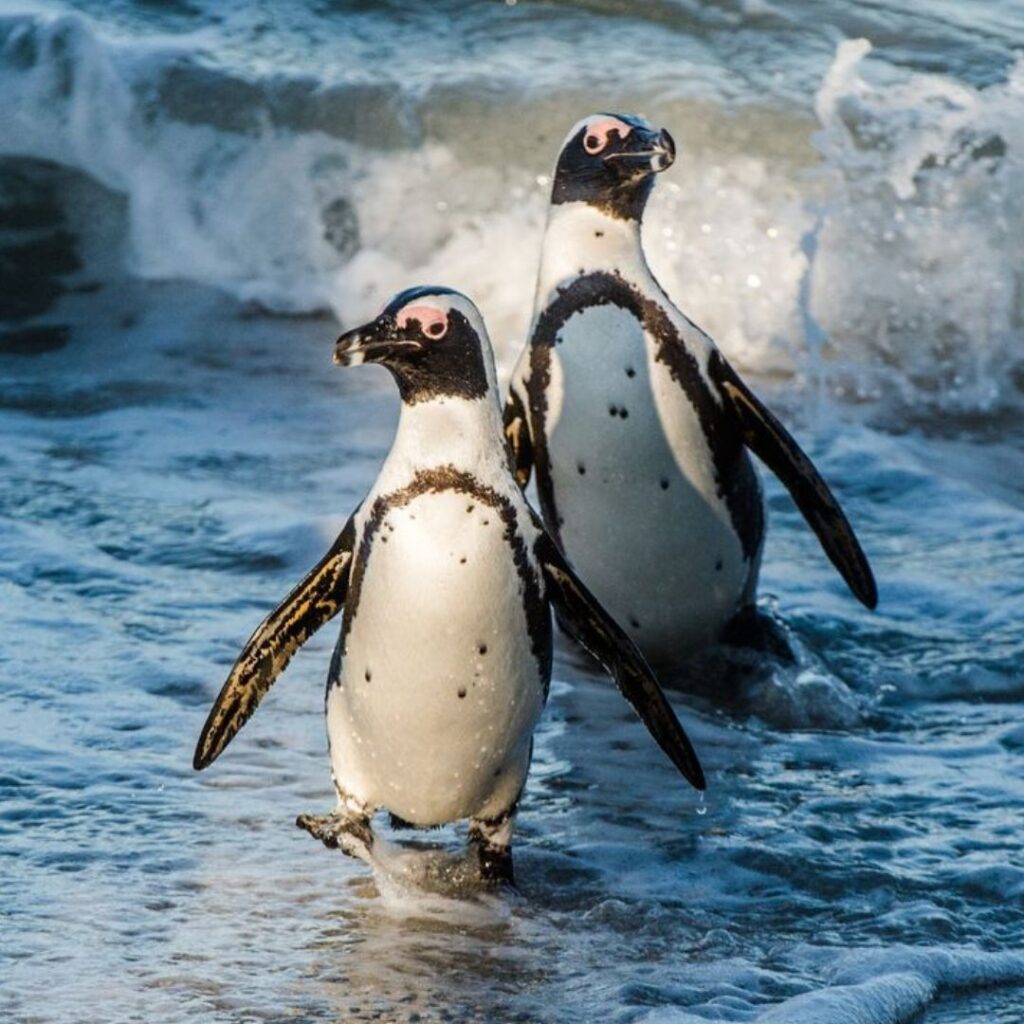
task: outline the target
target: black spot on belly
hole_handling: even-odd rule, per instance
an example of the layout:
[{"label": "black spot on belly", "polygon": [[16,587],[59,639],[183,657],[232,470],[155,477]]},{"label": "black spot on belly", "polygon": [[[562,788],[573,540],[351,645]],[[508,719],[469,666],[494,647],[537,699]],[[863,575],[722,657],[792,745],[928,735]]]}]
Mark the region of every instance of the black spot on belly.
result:
[{"label": "black spot on belly", "polygon": [[366,682],[370,682],[372,678],[371,669],[367,668],[364,673],[364,677]]},{"label": "black spot on belly", "polygon": [[618,414],[618,408],[614,405],[609,405],[609,413],[612,417],[616,417]]},{"label": "black spot on belly", "polygon": [[628,418],[628,410],[625,408],[620,408],[619,413],[620,418],[624,420],[624,419]]},{"label": "black spot on belly", "polygon": [[[612,305],[633,314],[654,341],[657,361],[666,367],[693,407],[707,439],[714,466],[718,494],[725,503],[747,559],[755,557],[765,531],[760,489],[737,422],[726,414],[716,394],[710,389],[696,357],[690,352],[667,310],[618,273],[600,271],[581,276],[560,289],[538,318],[530,342],[530,375],[527,381],[529,428],[533,449],[538,495],[545,523],[560,543],[558,518],[545,427],[548,411],[548,392],[551,382],[551,351],[565,323],[580,310]],[[724,360],[714,351],[707,368],[713,380],[719,378]],[[617,406],[611,406],[608,413],[617,415]]]},{"label": "black spot on belly", "polygon": [[602,231],[595,231],[595,237],[600,238],[604,236],[604,232]]},{"label": "black spot on belly", "polygon": [[586,471],[585,465],[581,462],[582,463],[578,463],[577,467],[579,475],[585,475]]},{"label": "black spot on belly", "polygon": [[462,564],[466,564],[467,560],[468,559],[464,556],[459,560],[461,565]]},{"label": "black spot on belly", "polygon": [[638,629],[640,628],[640,622],[636,617],[632,616],[630,618],[630,624],[633,628]]},{"label": "black spot on belly", "polygon": [[552,667],[553,643],[550,609],[538,571],[532,564],[515,506],[509,498],[484,484],[476,477],[451,465],[443,465],[419,471],[406,487],[376,499],[367,517],[361,538],[353,559],[343,618],[341,645],[346,641],[358,613],[365,574],[373,543],[389,512],[406,507],[418,497],[431,493],[452,492],[473,498],[497,513],[503,526],[502,538],[508,545],[522,588],[531,651],[536,661],[545,699],[547,695]]},{"label": "black spot on belly", "polygon": [[721,571],[723,568],[723,561],[720,557],[716,562],[716,571]]},{"label": "black spot on belly", "polygon": [[470,514],[474,511],[475,505],[471,504],[467,506],[466,510],[467,514]]},{"label": "black spot on belly", "polygon": [[457,695],[459,699],[464,699],[467,695],[467,691],[465,687],[460,687],[457,691]]},{"label": "black spot on belly", "polygon": [[636,376],[635,370],[631,367],[627,367],[625,372],[628,378],[632,379]]},{"label": "black spot on belly", "polygon": [[486,644],[478,644],[478,652],[481,656],[487,654],[488,648]]},{"label": "black spot on belly", "polygon": [[666,478],[662,478],[660,481],[660,486],[663,491],[668,490],[669,486],[669,480]]}]

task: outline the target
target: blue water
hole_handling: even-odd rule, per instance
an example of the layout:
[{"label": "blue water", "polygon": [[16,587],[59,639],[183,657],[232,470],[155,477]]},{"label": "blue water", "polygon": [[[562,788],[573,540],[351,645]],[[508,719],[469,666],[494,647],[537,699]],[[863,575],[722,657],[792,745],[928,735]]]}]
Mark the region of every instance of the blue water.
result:
[{"label": "blue water", "polygon": [[[1024,1019],[1024,432],[1021,73],[1011,52],[1024,42],[1019,5],[787,3],[559,4],[395,5],[10,4],[0,10],[0,929],[0,1014],[8,1021],[553,1021],[1016,1022]],[[478,297],[507,370],[523,337],[554,147],[577,116],[607,106],[640,109],[674,131],[682,155],[653,198],[645,242],[664,282],[792,427],[842,499],[874,564],[882,600],[874,614],[853,603],[784,493],[770,478],[763,602],[790,629],[799,664],[752,663],[721,695],[722,660],[709,659],[673,697],[709,771],[705,802],[683,786],[610,685],[568,646],[561,649],[518,830],[518,894],[482,896],[459,883],[457,829],[385,844],[375,870],[326,851],[292,826],[295,814],[331,806],[321,699],[334,628],[309,643],[223,758],[198,776],[190,752],[210,702],[247,633],[319,556],[369,485],[390,442],[398,401],[385,375],[330,366],[332,339],[402,285],[437,279]]]}]

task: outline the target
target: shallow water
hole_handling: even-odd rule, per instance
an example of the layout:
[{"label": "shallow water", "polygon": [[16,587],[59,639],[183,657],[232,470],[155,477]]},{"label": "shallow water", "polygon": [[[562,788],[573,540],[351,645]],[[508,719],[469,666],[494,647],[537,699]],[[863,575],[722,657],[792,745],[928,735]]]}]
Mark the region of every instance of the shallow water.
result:
[{"label": "shallow water", "polygon": [[[211,13],[185,5],[79,5],[86,15],[52,22],[53,5],[0,17],[0,315],[0,913],[0,1013],[14,1021],[522,1020],[527,1021],[1024,1021],[1024,631],[1024,516],[1019,211],[1009,198],[1021,180],[1019,82],[1009,52],[1015,6],[989,4],[986,24],[932,3],[922,32],[920,6],[823,4],[816,28],[787,34],[792,4],[661,5],[642,21],[613,4],[469,6],[400,74],[402,36],[439,23],[410,13],[388,37],[383,6]],[[791,629],[799,665],[756,664],[723,695],[716,661],[673,698],[709,769],[705,802],[683,785],[606,680],[564,646],[519,823],[517,895],[467,894],[441,855],[389,847],[377,874],[310,841],[293,817],[331,805],[321,695],[334,629],[311,641],[225,756],[201,776],[190,770],[191,750],[211,699],[249,630],[327,546],[372,480],[392,434],[398,402],[384,373],[332,368],[331,340],[400,285],[435,276],[480,296],[506,367],[526,317],[552,147],[592,94],[607,66],[596,47],[575,47],[581,25],[598,41],[652,47],[614,90],[669,125],[690,152],[658,188],[647,239],[660,273],[790,423],[842,498],[875,565],[882,605],[872,614],[852,602],[779,486],[768,480],[771,525],[762,584],[766,603]],[[313,103],[294,82],[321,75],[320,125],[290,121]],[[526,145],[495,124],[495,107],[537,125]],[[411,842],[458,853],[463,835],[449,829]],[[362,121],[350,89],[397,89],[400,101],[367,99]],[[547,27],[544,45],[530,46],[523,19],[532,13]],[[871,55],[835,42],[874,27]]]}]

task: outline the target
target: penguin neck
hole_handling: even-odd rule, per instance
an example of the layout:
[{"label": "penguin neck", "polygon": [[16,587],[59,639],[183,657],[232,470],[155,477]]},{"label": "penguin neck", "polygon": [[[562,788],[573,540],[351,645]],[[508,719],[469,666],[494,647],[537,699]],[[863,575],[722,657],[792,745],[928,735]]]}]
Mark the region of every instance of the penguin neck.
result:
[{"label": "penguin neck", "polygon": [[612,217],[597,208],[583,202],[555,204],[550,209],[543,245],[538,285],[538,309],[544,306],[553,290],[582,275],[596,271],[615,272],[640,284],[650,275],[643,252],[640,220]]},{"label": "penguin neck", "polygon": [[394,442],[381,474],[381,481],[388,485],[398,485],[417,470],[438,465],[451,465],[461,470],[479,475],[485,475],[507,464],[502,432],[501,413],[494,388],[490,387],[482,397],[475,399],[446,396],[411,403],[403,401]]}]

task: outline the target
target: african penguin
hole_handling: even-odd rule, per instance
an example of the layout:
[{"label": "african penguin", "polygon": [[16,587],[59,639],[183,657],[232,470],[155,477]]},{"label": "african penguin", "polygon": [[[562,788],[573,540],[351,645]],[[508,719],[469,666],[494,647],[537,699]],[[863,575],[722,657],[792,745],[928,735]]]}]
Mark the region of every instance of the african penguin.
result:
[{"label": "african penguin", "polygon": [[536,292],[531,335],[514,373],[503,419],[519,482],[525,488],[534,469],[544,525],[596,594],[656,666],[678,665],[681,655],[758,628],[754,606],[765,525],[761,488],[748,449],[779,476],[854,594],[871,609],[878,599],[870,566],[843,512],[814,467],[783,426],[739,378],[711,339],[674,306],[648,268],[641,245],[641,219],[656,173],[672,165],[676,148],[670,135],[635,117],[600,113],[578,122],[569,133],[558,156]]},{"label": "african penguin", "polygon": [[697,788],[704,788],[704,776],[692,746],[640,652],[585,588],[525,500],[515,481],[502,436],[501,409],[490,344],[479,312],[467,297],[444,288],[416,288],[401,293],[371,322],[338,338],[334,358],[340,366],[380,363],[394,375],[402,401],[398,431],[377,480],[326,556],[254,632],[228,677],[203,728],[193,763],[198,770],[210,764],[242,726],[298,647],[339,611],[342,627],[327,679],[326,719],[337,810],[324,816],[302,815],[297,823],[327,844],[351,852],[372,845],[371,817],[379,808],[411,826],[428,827],[467,818],[484,879],[511,881],[511,833],[531,758],[532,735],[547,697],[552,665],[551,604],[580,641],[598,657],[679,771]]}]

